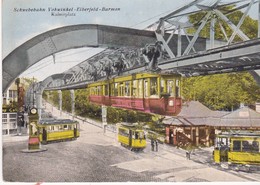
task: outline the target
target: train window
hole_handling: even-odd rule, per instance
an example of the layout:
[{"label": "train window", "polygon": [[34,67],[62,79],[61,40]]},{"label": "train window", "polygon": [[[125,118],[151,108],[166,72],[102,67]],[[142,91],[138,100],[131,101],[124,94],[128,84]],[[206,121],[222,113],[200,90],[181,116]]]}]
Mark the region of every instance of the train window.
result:
[{"label": "train window", "polygon": [[118,83],[115,83],[114,86],[114,96],[118,96]]},{"label": "train window", "polygon": [[174,91],[173,90],[174,84],[173,80],[167,80],[167,93],[171,94],[170,95],[170,96],[174,96]]},{"label": "train window", "polygon": [[130,81],[126,81],[125,84],[125,96],[130,96]]},{"label": "train window", "polygon": [[118,96],[124,96],[124,83],[120,83],[119,85],[119,89]]},{"label": "train window", "polygon": [[233,142],[233,151],[241,151],[241,141],[235,140]]},{"label": "train window", "polygon": [[148,91],[148,81],[146,80],[144,80],[144,96],[147,97],[149,96]]},{"label": "train window", "polygon": [[161,79],[160,90],[162,92],[166,92],[164,90],[165,84],[165,80],[163,79]]},{"label": "train window", "polygon": [[135,96],[139,96],[138,95],[137,87],[138,89],[137,84],[138,81],[136,80],[133,81],[133,85],[132,90],[133,88],[132,92],[133,92],[132,96],[137,97]]},{"label": "train window", "polygon": [[105,93],[104,91],[105,95],[104,93],[105,96],[109,95],[108,92],[108,90],[109,86],[107,85],[105,85]]},{"label": "train window", "polygon": [[101,86],[99,86],[97,87],[97,91],[96,95],[102,95],[101,88]]},{"label": "train window", "polygon": [[158,89],[157,82],[157,78],[151,78],[150,81],[150,94],[151,96],[156,95],[158,95]]},{"label": "train window", "polygon": [[176,88],[175,93],[176,91],[176,96],[174,97],[180,97],[180,81],[178,80],[176,80]]},{"label": "train window", "polygon": [[141,79],[139,80],[138,89],[138,96],[139,98],[143,98],[143,79]]},{"label": "train window", "polygon": [[63,129],[66,130],[68,130],[68,125],[63,125]]}]

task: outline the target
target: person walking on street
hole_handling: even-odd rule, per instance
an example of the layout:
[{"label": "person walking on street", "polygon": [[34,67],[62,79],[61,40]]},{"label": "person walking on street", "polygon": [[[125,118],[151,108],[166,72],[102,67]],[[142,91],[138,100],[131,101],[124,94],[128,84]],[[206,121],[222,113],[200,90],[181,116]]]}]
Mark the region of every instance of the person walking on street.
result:
[{"label": "person walking on street", "polygon": [[155,142],[156,152],[158,152],[158,141],[156,139]]},{"label": "person walking on street", "polygon": [[151,148],[152,146],[151,150],[154,151],[154,140],[152,138],[151,143]]}]

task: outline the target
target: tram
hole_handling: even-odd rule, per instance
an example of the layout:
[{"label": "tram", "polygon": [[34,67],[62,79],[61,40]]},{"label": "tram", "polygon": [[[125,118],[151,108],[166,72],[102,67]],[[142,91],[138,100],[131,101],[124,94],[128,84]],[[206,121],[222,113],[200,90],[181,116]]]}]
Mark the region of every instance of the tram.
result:
[{"label": "tram", "polygon": [[61,141],[72,140],[78,138],[80,134],[79,131],[80,129],[79,122],[68,119],[42,119],[38,124],[33,127],[30,135],[36,135],[39,137],[39,141],[43,144],[46,144],[52,142]]},{"label": "tram", "polygon": [[180,112],[182,103],[181,96],[181,76],[174,74],[138,73],[132,75],[117,77],[107,80],[95,82],[86,86],[89,92],[89,101],[93,103],[116,107],[124,108],[133,110],[137,110],[150,113],[154,113],[164,115],[176,115]]},{"label": "tram", "polygon": [[123,146],[130,149],[132,151],[139,151],[143,150],[146,146],[146,139],[144,131],[141,129],[136,128],[136,126],[127,124],[125,123],[121,123],[123,124],[119,124],[118,129],[118,142]]},{"label": "tram", "polygon": [[260,166],[260,150],[259,146],[260,140],[260,131],[248,132],[250,131],[231,131],[229,132],[225,132],[221,133],[216,136],[215,146],[213,154],[215,163],[221,163],[226,162],[229,164],[250,165],[255,165]]}]

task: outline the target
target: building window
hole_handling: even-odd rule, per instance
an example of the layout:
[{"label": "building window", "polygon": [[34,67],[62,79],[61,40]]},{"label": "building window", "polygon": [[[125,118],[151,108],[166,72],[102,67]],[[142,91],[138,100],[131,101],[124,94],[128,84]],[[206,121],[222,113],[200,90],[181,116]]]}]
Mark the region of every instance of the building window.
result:
[{"label": "building window", "polygon": [[9,98],[16,98],[17,96],[17,91],[15,90],[9,90]]}]

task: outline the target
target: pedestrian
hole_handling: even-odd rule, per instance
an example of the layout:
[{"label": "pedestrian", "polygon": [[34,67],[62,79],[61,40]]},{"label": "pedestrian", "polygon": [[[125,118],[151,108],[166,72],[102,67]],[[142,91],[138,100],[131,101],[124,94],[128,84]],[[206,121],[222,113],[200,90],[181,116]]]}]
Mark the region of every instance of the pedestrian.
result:
[{"label": "pedestrian", "polygon": [[189,161],[190,159],[190,151],[186,151],[186,157]]},{"label": "pedestrian", "polygon": [[155,140],[156,152],[158,152],[158,142],[159,141]]},{"label": "pedestrian", "polygon": [[152,138],[151,143],[151,150],[154,151],[154,140]]}]

